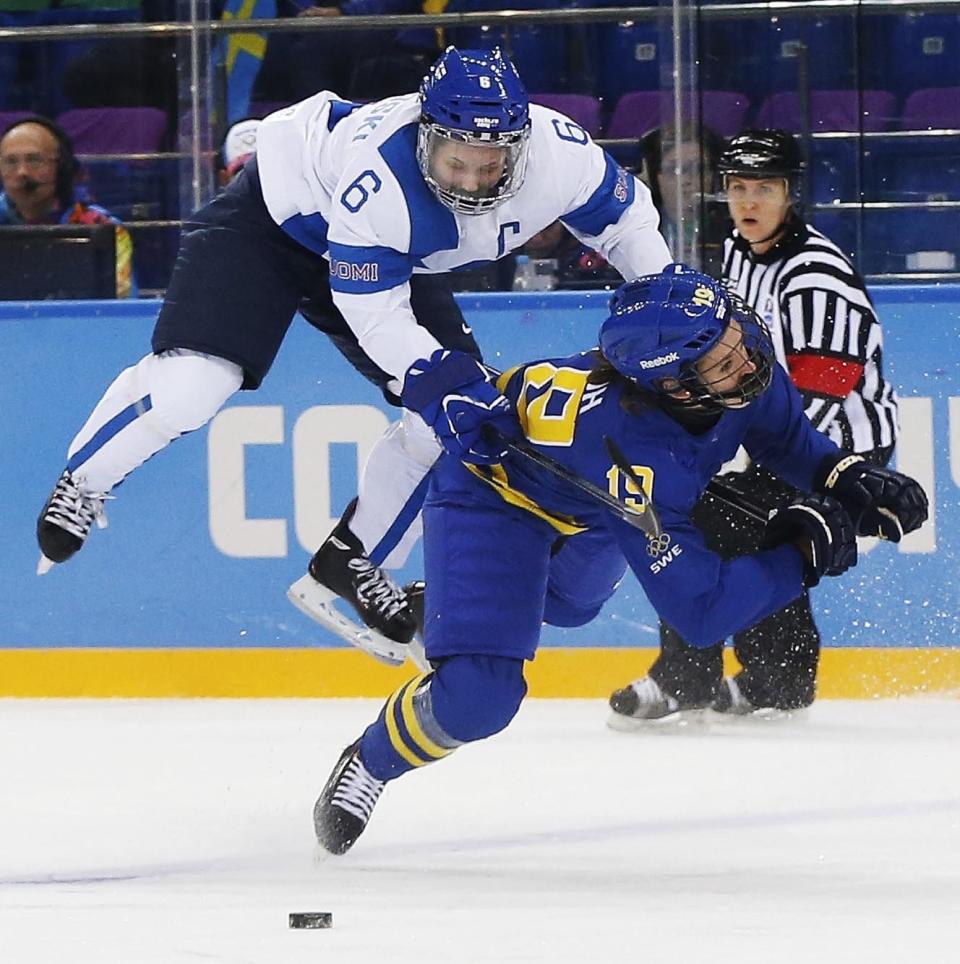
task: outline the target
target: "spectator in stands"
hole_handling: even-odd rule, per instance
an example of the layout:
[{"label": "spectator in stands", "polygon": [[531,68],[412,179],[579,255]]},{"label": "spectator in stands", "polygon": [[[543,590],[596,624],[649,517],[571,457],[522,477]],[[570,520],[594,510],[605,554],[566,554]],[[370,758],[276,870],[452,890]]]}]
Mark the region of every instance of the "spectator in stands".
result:
[{"label": "spectator in stands", "polygon": [[116,225],[117,297],[130,297],[136,294],[132,263],[132,240],[126,228],[105,209],[88,201],[77,183],[80,168],[69,136],[52,121],[37,114],[14,122],[0,136],[0,224],[13,225],[99,224],[110,223]]},{"label": "spectator in stands", "polygon": [[261,120],[254,118],[248,118],[236,122],[229,128],[216,155],[217,175],[218,184],[222,189],[233,180],[256,150],[257,133]]},{"label": "spectator in stands", "polygon": [[556,221],[531,238],[521,250],[532,259],[551,259],[557,262],[557,287],[571,289],[604,287],[617,288],[623,280],[618,273],[601,254],[579,241],[560,221]]},{"label": "spectator in stands", "polygon": [[[689,247],[696,240],[701,267],[705,273],[716,276],[721,266],[723,241],[727,230],[727,215],[724,203],[714,199],[717,187],[717,165],[723,146],[722,138],[707,127],[702,128],[699,139],[679,139],[673,126],[662,126],[647,133],[640,140],[640,175],[648,185],[661,218],[660,228],[674,257],[690,258]],[[687,242],[683,251],[678,250],[679,235],[676,220],[678,210],[682,211],[684,237]],[[680,173],[679,185],[675,174],[679,162]],[[694,230],[699,224],[700,231],[698,240]]]},{"label": "spectator in stands", "polygon": [[[355,100],[371,101],[407,92],[418,87],[429,66],[439,53],[435,31],[430,29],[398,31],[305,31],[299,34],[273,34],[270,38],[265,59],[255,89],[254,99],[291,102],[303,99],[322,89],[328,89]],[[322,1],[314,6],[310,0],[278,0],[278,16],[300,18],[413,14],[441,11],[446,4],[435,0],[344,0],[338,3]]]}]

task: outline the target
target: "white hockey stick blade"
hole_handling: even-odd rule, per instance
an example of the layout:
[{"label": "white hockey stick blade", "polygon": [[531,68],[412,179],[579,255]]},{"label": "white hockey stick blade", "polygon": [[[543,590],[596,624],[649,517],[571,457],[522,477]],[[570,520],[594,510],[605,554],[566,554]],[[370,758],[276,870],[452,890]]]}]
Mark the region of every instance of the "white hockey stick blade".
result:
[{"label": "white hockey stick blade", "polygon": [[410,654],[409,646],[391,639],[366,626],[352,620],[335,608],[334,603],[340,597],[314,580],[308,573],[291,585],[286,596],[297,609],[335,635],[387,665],[401,666]]}]

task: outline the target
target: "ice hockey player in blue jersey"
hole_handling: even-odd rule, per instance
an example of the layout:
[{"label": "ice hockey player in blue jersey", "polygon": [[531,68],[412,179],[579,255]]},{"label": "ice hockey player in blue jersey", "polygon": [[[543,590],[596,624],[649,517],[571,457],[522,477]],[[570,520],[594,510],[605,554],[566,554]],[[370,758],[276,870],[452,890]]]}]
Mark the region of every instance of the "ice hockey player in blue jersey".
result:
[{"label": "ice hockey player in blue jersey", "polygon": [[[102,524],[104,499],[128,474],[175,439],[204,425],[238,389],[256,389],[266,376],[296,310],[330,339],[360,373],[378,385],[394,405],[411,364],[445,347],[444,374],[434,379],[436,412],[450,393],[474,399],[477,417],[496,418],[500,397],[479,365],[480,352],[442,274],[504,256],[558,218],[628,277],[660,270],[670,259],[648,191],[564,115],[530,103],[513,65],[500,52],[447,49],[418,92],[366,105],[350,104],[327,90],[267,117],[259,127],[256,155],[221,196],[195,214],[187,228],[147,357],[118,376],[69,447],[66,467],[37,521],[42,571],[67,560],[84,544],[94,520]],[[353,605],[386,649],[373,652],[399,663],[415,627],[406,599],[380,566],[399,565],[418,535],[415,522],[425,489],[424,479],[440,450],[433,424],[407,412],[376,445],[361,481],[359,497],[311,561],[308,574],[291,589],[291,599],[330,628],[332,600],[339,596]]]},{"label": "ice hockey player in blue jersey", "polygon": [[[755,312],[709,277],[674,264],[662,272],[629,282],[618,288],[599,334],[599,348],[568,358],[537,361],[507,372],[498,381],[511,409],[500,414],[500,432],[519,434],[569,470],[627,504],[638,499],[637,480],[660,518],[660,535],[649,537],[588,495],[511,452],[484,465],[462,461],[452,446],[434,468],[424,509],[425,595],[424,647],[433,669],[400,686],[359,740],[344,750],[314,808],[315,831],[321,847],[332,853],[345,853],[363,831],[385,783],[505,728],[525,696],[524,661],[534,658],[542,623],[576,627],[592,620],[630,567],[657,611],[695,645],[706,646],[780,608],[825,575],[837,576],[856,563],[856,518],[866,527],[881,514],[895,515],[905,532],[917,528],[926,517],[926,499],[916,482],[898,474],[898,487],[837,484],[849,467],[849,457],[810,425],[797,390],[774,360],[769,336]],[[709,550],[689,514],[710,480],[741,444],[757,460],[805,493],[771,517],[763,550],[727,562]],[[413,409],[430,408],[445,361],[440,352],[410,367],[402,395]],[[468,445],[477,436],[469,405],[447,400],[448,430]],[[624,454],[626,464],[612,463],[607,438]]]}]

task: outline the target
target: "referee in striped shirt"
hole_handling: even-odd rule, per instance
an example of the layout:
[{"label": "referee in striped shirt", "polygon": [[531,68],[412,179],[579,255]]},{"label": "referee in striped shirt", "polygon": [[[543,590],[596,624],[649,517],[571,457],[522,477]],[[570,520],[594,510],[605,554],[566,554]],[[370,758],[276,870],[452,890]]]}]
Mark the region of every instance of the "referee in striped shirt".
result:
[{"label": "referee in striped shirt", "polygon": [[[768,324],[778,357],[804,398],[806,415],[839,446],[882,466],[890,460],[897,435],[897,399],[883,372],[881,327],[863,279],[836,245],[801,218],[796,208],[804,163],[794,136],[781,130],[746,130],[729,140],[718,162],[734,227],[724,244],[723,277],[728,286],[747,301]],[[706,650],[689,646],[670,626],[660,624],[661,652],[648,675],[611,695],[615,718],[660,719],[686,709],[710,707],[719,712],[745,714],[759,708],[796,709],[813,703],[821,642],[806,591],[799,599],[734,638],[735,653],[743,668],[734,678],[723,678],[721,641]],[[764,527],[707,496],[696,507],[693,518],[712,549],[727,558],[755,551],[761,542]],[[773,506],[792,495],[790,487],[759,466],[751,465],[745,472],[727,474],[724,479],[757,502]]]}]

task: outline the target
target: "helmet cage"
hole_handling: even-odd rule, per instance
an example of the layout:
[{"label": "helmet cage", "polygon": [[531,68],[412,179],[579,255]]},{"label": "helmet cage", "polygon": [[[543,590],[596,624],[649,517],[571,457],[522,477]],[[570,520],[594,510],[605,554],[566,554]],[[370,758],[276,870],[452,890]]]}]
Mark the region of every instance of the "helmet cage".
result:
[{"label": "helmet cage", "polygon": [[[743,375],[734,388],[721,391],[715,387],[717,382],[716,371],[728,356],[721,357],[705,370],[702,366],[702,360],[686,362],[674,378],[661,378],[657,387],[659,392],[671,395],[671,404],[712,409],[737,409],[746,407],[769,387],[773,376],[774,350],[768,329],[754,310],[739,296],[728,293],[730,305],[727,327],[736,319],[742,338],[742,361],[738,371],[752,365],[752,370]],[[679,390],[686,391],[687,397],[678,399],[675,393]],[[724,372],[723,378],[728,379],[732,373]],[[716,341],[713,347],[721,343]]]},{"label": "helmet cage", "polygon": [[[469,215],[480,215],[495,208],[517,194],[524,180],[529,150],[530,128],[529,120],[520,130],[471,132],[446,127],[423,114],[419,125],[417,143],[417,160],[424,180],[438,199],[452,211]],[[500,148],[505,154],[503,173],[496,183],[482,193],[469,191],[455,186],[442,184],[433,173],[433,159],[439,144],[449,141],[478,146]]]}]

